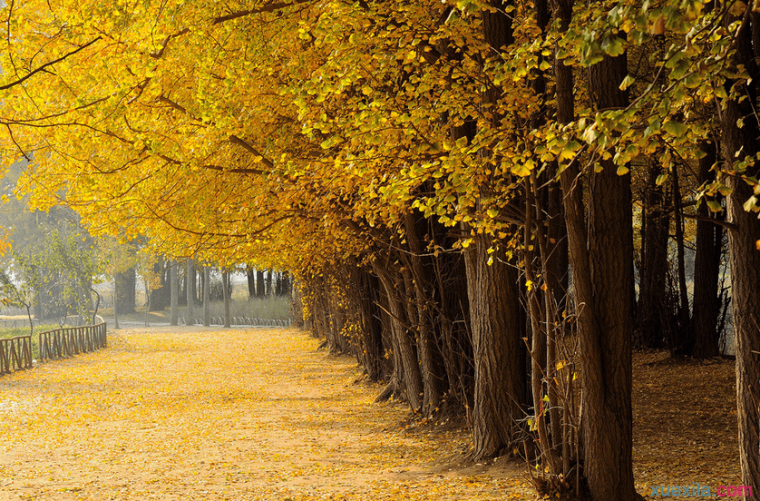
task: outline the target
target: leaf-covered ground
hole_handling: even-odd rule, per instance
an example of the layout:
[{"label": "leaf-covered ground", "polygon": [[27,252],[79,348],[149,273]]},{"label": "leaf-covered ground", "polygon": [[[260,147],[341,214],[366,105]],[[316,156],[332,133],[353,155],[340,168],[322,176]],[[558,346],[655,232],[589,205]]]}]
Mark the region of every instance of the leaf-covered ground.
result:
[{"label": "leaf-covered ground", "polygon": [[[709,486],[715,495],[719,485],[741,485],[739,461],[734,362],[729,360],[713,359],[702,362],[684,358],[670,358],[667,352],[637,353],[634,358],[633,402],[634,436],[633,461],[637,490],[649,499],[663,499],[657,496],[651,497],[653,486]],[[677,499],[689,500],[728,499],[725,497],[696,497],[684,496]]]},{"label": "leaf-covered ground", "polygon": [[523,468],[502,460],[493,465],[457,466],[469,444],[464,432],[422,427],[411,431],[401,426],[409,408],[399,404],[371,404],[379,388],[356,383],[356,364],[348,357],[332,357],[316,350],[318,341],[293,330],[160,329],[119,331],[108,349],[0,378],[0,499],[75,500],[313,500],[424,500],[533,499]]}]

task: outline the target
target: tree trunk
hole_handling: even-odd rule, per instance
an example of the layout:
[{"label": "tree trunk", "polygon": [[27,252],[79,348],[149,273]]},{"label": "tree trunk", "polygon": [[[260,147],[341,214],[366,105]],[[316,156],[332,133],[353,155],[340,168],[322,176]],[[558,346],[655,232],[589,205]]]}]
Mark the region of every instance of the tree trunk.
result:
[{"label": "tree trunk", "polygon": [[526,357],[522,339],[525,335],[525,319],[519,303],[516,270],[497,259],[489,266],[488,241],[477,237],[464,252],[466,269],[475,374],[475,380],[472,427],[476,458],[493,457],[514,443],[519,427],[518,421],[525,416]]},{"label": "tree trunk", "polygon": [[269,296],[273,295],[273,270],[271,269],[267,270],[266,281],[266,288],[265,295]]},{"label": "tree trunk", "polygon": [[255,270],[250,266],[246,266],[247,283],[249,295],[249,298],[253,298],[256,297],[255,274]]},{"label": "tree trunk", "polygon": [[[721,258],[723,250],[723,233],[721,225],[701,219],[697,221],[692,330],[693,340],[693,357],[704,359],[719,355],[719,342],[718,319],[722,303],[719,291]],[[716,160],[717,149],[714,142],[705,142],[701,147],[706,154],[699,162],[700,184],[713,181],[715,177],[711,169]],[[698,215],[704,218],[713,217],[719,222],[720,215],[711,216],[707,204],[703,200],[698,209]]]},{"label": "tree trunk", "polygon": [[120,314],[130,314],[135,312],[135,302],[136,296],[135,292],[136,288],[136,270],[132,268],[121,273],[117,273],[115,276],[116,288],[118,288],[118,301],[115,301],[115,307]]},{"label": "tree trunk", "polygon": [[258,269],[256,271],[256,297],[263,298],[265,295],[264,270]]},{"label": "tree trunk", "polygon": [[670,222],[668,209],[665,205],[665,198],[662,187],[656,184],[656,180],[661,171],[660,164],[652,162],[649,167],[648,179],[643,196],[644,200],[643,213],[641,263],[639,275],[639,303],[637,309],[637,325],[639,332],[638,339],[641,346],[651,348],[661,347],[665,336],[664,325],[668,318],[666,298],[668,263],[668,246]]},{"label": "tree trunk", "polygon": [[[743,206],[753,194],[753,189],[741,176],[758,177],[760,169],[755,164],[743,172],[728,177],[728,183],[732,191],[727,200],[727,210],[729,222],[734,225],[729,237],[732,289],[732,303],[736,344],[736,366],[740,461],[742,473],[742,484],[751,487],[754,492],[760,492],[760,289],[760,252],[756,247],[760,237],[760,221],[755,213],[744,211]],[[745,66],[752,78],[752,83],[726,81],[726,89],[729,94],[732,86],[738,84],[743,95],[749,90],[749,95],[741,101],[729,99],[724,100],[721,124],[723,158],[726,164],[724,170],[731,171],[735,168],[733,162],[755,154],[758,150],[757,138],[760,133],[752,105],[757,102],[755,88],[759,74],[755,61],[758,54],[753,54],[752,29],[745,21],[736,36],[733,64]],[[736,124],[739,119],[744,119],[744,126],[740,128]],[[753,14],[751,24],[755,25],[759,19]]]},{"label": "tree trunk", "polygon": [[194,313],[195,291],[195,285],[196,275],[194,265],[192,258],[188,258],[186,262],[186,267],[187,285],[186,289],[187,295],[186,318],[186,325],[191,326],[195,324]]},{"label": "tree trunk", "polygon": [[398,362],[401,364],[397,373],[400,377],[408,401],[413,412],[418,413],[422,410],[424,388],[418,358],[408,327],[409,323],[400,296],[400,290],[391,278],[385,272],[378,275],[385,290],[388,301],[388,306],[394,341],[394,350],[398,355]]},{"label": "tree trunk", "polygon": [[[614,165],[608,161],[603,163],[601,172],[590,173],[588,235],[584,218],[583,192],[578,169],[574,164],[564,170],[561,176],[576,303],[579,310],[578,317],[584,417],[582,426],[584,471],[591,495],[595,501],[633,501],[636,497],[632,472],[631,345],[633,301],[632,272],[632,227],[630,175],[618,176]],[[626,75],[626,57],[607,58],[589,69],[590,92],[598,109],[625,107],[628,96],[619,90],[619,84]],[[558,119],[562,124],[572,121],[572,73],[561,60],[557,62]],[[572,2],[558,2],[561,25],[564,29],[569,23],[572,10]]]},{"label": "tree trunk", "polygon": [[203,326],[210,326],[210,282],[210,267],[207,265],[203,267]]},{"label": "tree trunk", "polygon": [[[618,176],[614,162],[602,160],[602,171],[590,170],[587,257],[577,256],[579,262],[587,261],[588,268],[582,265],[576,268],[579,273],[589,273],[575,281],[591,285],[591,289],[580,287],[577,299],[583,309],[580,325],[581,364],[583,372],[584,419],[583,423],[584,469],[593,500],[633,501],[636,497],[632,465],[632,364],[631,345],[633,318],[633,258],[632,203],[629,174]],[[628,103],[627,94],[618,88],[627,74],[626,55],[613,58],[605,57],[603,61],[589,68],[589,88],[597,109],[624,108]],[[576,238],[581,235],[575,227]]]},{"label": "tree trunk", "polygon": [[418,224],[426,224],[420,213],[410,213],[403,218],[407,241],[411,254],[406,260],[410,272],[403,272],[407,284],[407,295],[414,295],[415,301],[407,304],[417,307],[409,311],[409,319],[417,324],[417,346],[421,367],[424,386],[424,395],[422,412],[423,416],[430,416],[439,410],[444,394],[447,389],[442,357],[434,335],[433,315],[436,309],[432,282],[424,262],[427,257],[423,257],[424,252],[423,243],[420,238],[420,234],[431,234],[419,228]]},{"label": "tree trunk", "polygon": [[118,282],[116,278],[114,278],[113,301],[114,299],[114,329],[119,329],[120,328],[118,320],[118,298],[119,300],[118,291],[119,287],[118,286]]},{"label": "tree trunk", "polygon": [[151,292],[149,284],[148,279],[144,280],[146,295],[147,299],[144,319],[144,323],[145,327],[149,327],[149,314],[151,310],[152,294],[152,290]]},{"label": "tree trunk", "polygon": [[223,294],[224,302],[224,327],[228,328],[231,327],[230,300],[230,292],[229,273],[227,270],[223,270],[222,275]]},{"label": "tree trunk", "polygon": [[177,269],[178,265],[176,261],[173,261],[170,266],[170,325],[174,326],[178,325],[178,314],[179,292],[179,285]]},{"label": "tree trunk", "polygon": [[687,283],[685,267],[685,250],[683,224],[683,216],[681,208],[682,203],[678,171],[675,167],[672,171],[673,189],[673,201],[675,225],[675,234],[679,297],[678,324],[671,338],[671,349],[673,353],[682,354],[690,353],[692,349],[691,341],[692,337],[690,333],[691,321],[690,307],[688,298]]}]

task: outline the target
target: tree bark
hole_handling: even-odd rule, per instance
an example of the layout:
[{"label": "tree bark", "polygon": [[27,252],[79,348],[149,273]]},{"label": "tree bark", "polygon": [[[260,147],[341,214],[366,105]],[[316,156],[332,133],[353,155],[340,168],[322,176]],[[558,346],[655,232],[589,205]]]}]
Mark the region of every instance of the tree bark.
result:
[{"label": "tree bark", "polygon": [[675,234],[679,297],[678,324],[671,339],[671,350],[675,353],[683,354],[691,352],[691,343],[692,337],[690,332],[691,322],[691,316],[688,295],[685,265],[685,251],[681,194],[678,171],[676,167],[672,170],[673,188],[673,201],[675,225]]},{"label": "tree bark", "polygon": [[174,326],[178,325],[178,314],[179,292],[179,288],[177,268],[178,265],[176,261],[173,261],[170,266],[170,325]]},{"label": "tree bark", "polygon": [[514,443],[519,427],[518,423],[525,415],[526,357],[522,339],[525,335],[525,318],[520,307],[516,269],[496,259],[489,267],[488,241],[477,237],[464,252],[467,278],[475,376],[472,428],[476,459],[493,457]]},{"label": "tree bark", "polygon": [[224,302],[224,327],[228,328],[231,327],[230,300],[231,300],[230,295],[229,272],[227,270],[223,270],[222,275],[223,294]]},{"label": "tree bark", "polygon": [[114,278],[114,287],[113,291],[114,301],[114,329],[119,329],[120,328],[118,320],[118,291],[119,287],[118,286],[118,282],[116,278]]},{"label": "tree bark", "polygon": [[[614,162],[601,160],[602,170],[591,169],[589,186],[588,240],[587,244],[588,268],[578,267],[578,271],[589,274],[577,281],[592,285],[590,290],[581,287],[577,298],[583,309],[580,337],[584,413],[583,429],[584,463],[587,482],[594,500],[632,501],[636,498],[632,465],[632,366],[631,345],[633,318],[633,255],[632,200],[629,174],[618,176]],[[589,88],[597,109],[622,108],[628,104],[627,94],[618,87],[627,74],[626,56],[605,57],[603,61],[589,68]]]},{"label": "tree bark", "polygon": [[399,288],[393,279],[384,272],[378,274],[385,291],[388,302],[390,321],[392,327],[394,340],[394,350],[398,355],[397,363],[401,364],[397,373],[401,378],[407,399],[413,412],[418,413],[422,410],[424,391],[422,376],[416,351],[408,328],[409,324],[399,293]]},{"label": "tree bark", "polygon": [[665,198],[662,187],[656,184],[656,180],[661,171],[660,164],[652,162],[649,167],[648,179],[645,187],[643,213],[641,264],[639,276],[639,303],[637,309],[637,323],[639,344],[644,347],[657,348],[661,346],[665,335],[664,325],[667,320],[666,300],[668,261],[668,247],[670,220],[668,209],[665,204]]},{"label": "tree bark", "polygon": [[256,271],[256,297],[263,298],[265,295],[264,270],[258,269]]},{"label": "tree bark", "polygon": [[249,298],[253,298],[256,297],[255,271],[251,266],[246,266],[247,284],[248,288]]},{"label": "tree bark", "polygon": [[186,268],[187,284],[186,289],[187,295],[186,318],[186,325],[191,326],[195,324],[194,314],[195,292],[195,284],[196,276],[194,264],[192,258],[188,258],[186,262]]},{"label": "tree bark", "polygon": [[[760,252],[756,247],[760,237],[760,221],[755,213],[745,211],[743,205],[753,194],[753,189],[738,173],[728,177],[728,183],[733,192],[727,197],[728,221],[734,225],[729,234],[732,289],[732,303],[736,344],[736,366],[740,461],[742,473],[742,484],[751,487],[754,492],[760,492],[760,290]],[[758,54],[753,52],[751,24],[755,26],[759,18],[753,15],[751,23],[745,19],[736,36],[733,64],[745,66],[752,78],[751,84],[746,82],[726,81],[726,89],[729,93],[734,84],[738,84],[741,94],[750,93],[740,103],[738,99],[725,99],[721,120],[723,158],[728,172],[735,170],[733,162],[757,153],[759,129],[753,107],[757,100],[756,90],[757,80],[760,75],[755,61]],[[741,174],[748,177],[759,176],[760,170],[757,165],[753,165]],[[744,119],[744,126],[740,128],[736,124],[739,119]],[[755,47],[755,51],[760,51],[760,47]]]},{"label": "tree bark", "polygon": [[210,267],[207,265],[203,267],[203,326],[210,326]]},{"label": "tree bark", "polygon": [[[574,164],[565,169],[561,175],[576,302],[579,310],[578,317],[584,414],[582,427],[584,468],[587,483],[593,499],[599,501],[632,501],[637,498],[633,480],[631,386],[632,375],[631,342],[633,318],[632,256],[633,252],[630,175],[618,176],[614,165],[608,161],[602,163],[603,171],[590,173],[589,194],[588,234],[586,229],[579,169]],[[607,57],[589,69],[589,84],[591,95],[597,109],[624,107],[628,102],[626,94],[618,89],[626,73],[626,57],[614,58]],[[564,123],[572,120],[572,72],[559,60],[557,73],[558,119]],[[559,2],[561,25],[567,26],[571,12],[571,3]]]},{"label": "tree bark", "polygon": [[115,275],[116,287],[118,290],[118,301],[115,302],[115,306],[120,314],[130,314],[135,312],[135,302],[136,296],[135,292],[136,288],[136,269],[132,268]]},{"label": "tree bark", "polygon": [[[704,359],[719,355],[719,342],[718,319],[722,303],[719,291],[720,275],[720,267],[723,250],[723,233],[721,225],[701,219],[697,221],[694,284],[692,335],[693,335],[693,357]],[[706,154],[699,162],[699,183],[703,184],[714,180],[715,176],[711,169],[716,160],[717,148],[713,141],[703,143],[701,147]],[[711,216],[707,205],[704,201],[699,205],[698,214],[704,218],[714,217],[719,222],[720,215]]]}]

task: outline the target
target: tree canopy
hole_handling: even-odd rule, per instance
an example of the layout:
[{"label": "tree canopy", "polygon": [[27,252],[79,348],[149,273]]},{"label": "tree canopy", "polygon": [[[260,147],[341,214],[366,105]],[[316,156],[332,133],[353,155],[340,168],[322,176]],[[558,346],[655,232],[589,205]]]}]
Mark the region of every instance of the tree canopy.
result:
[{"label": "tree canopy", "polygon": [[[760,490],[760,450],[756,409],[759,341],[755,317],[760,301],[754,279],[760,232],[756,160],[759,156],[757,102],[758,7],[752,2],[602,0],[587,3],[508,0],[388,2],[308,0],[248,2],[120,2],[8,1],[0,15],[0,33],[6,44],[0,55],[0,141],[6,166],[24,157],[33,165],[20,184],[36,206],[46,210],[63,201],[79,213],[92,233],[147,238],[160,253],[226,265],[243,262],[292,271],[300,280],[315,330],[331,335],[336,348],[354,352],[370,374],[390,381],[386,394],[403,394],[415,412],[431,415],[446,407],[473,410],[472,423],[478,456],[493,455],[511,445],[527,412],[540,459],[561,487],[574,462],[581,463],[593,499],[634,500],[630,450],[630,354],[636,311],[634,265],[643,277],[656,243],[667,252],[670,221],[665,224],[664,240],[652,235],[635,244],[634,229],[653,228],[653,209],[673,215],[679,240],[679,270],[682,278],[684,217],[728,231],[735,282],[734,290],[744,481]],[[692,329],[686,279],[677,285],[679,330]],[[586,425],[578,425],[577,383],[583,387]],[[525,370],[524,338],[529,338],[530,368]],[[720,264],[722,234],[715,244]]]}]

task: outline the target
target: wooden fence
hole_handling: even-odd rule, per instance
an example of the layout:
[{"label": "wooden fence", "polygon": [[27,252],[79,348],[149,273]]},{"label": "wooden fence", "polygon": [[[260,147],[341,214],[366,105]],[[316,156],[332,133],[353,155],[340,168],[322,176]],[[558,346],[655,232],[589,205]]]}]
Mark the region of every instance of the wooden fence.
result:
[{"label": "wooden fence", "polygon": [[0,339],[0,374],[6,374],[16,370],[28,369],[32,367],[32,349],[31,336],[19,336],[14,338]]},{"label": "wooden fence", "polygon": [[52,360],[72,356],[80,353],[84,353],[107,347],[106,323],[104,322],[96,325],[77,327],[68,327],[39,333],[39,358],[41,362],[48,360]]}]

